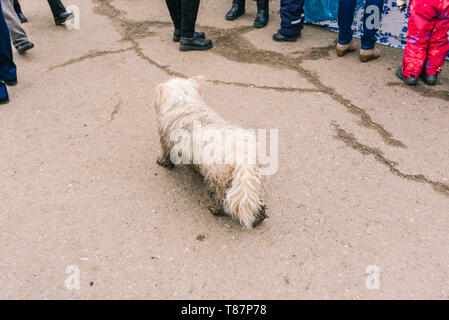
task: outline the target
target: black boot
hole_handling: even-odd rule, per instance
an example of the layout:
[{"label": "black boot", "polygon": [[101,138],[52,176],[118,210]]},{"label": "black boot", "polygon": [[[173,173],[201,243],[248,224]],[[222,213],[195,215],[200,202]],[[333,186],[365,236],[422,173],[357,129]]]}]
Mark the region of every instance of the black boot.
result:
[{"label": "black boot", "polygon": [[[174,33],[173,34],[173,42],[180,42],[181,37],[181,33],[180,29],[175,29]],[[204,39],[206,39],[206,36],[204,32],[195,32],[194,37]]]},{"label": "black boot", "polygon": [[213,45],[211,40],[199,38],[194,36],[191,38],[189,38],[181,36],[179,50],[182,51],[190,51],[194,50],[197,51],[201,51],[211,49]]},{"label": "black boot", "polygon": [[280,42],[293,42],[297,41],[300,36],[301,36],[301,31],[298,35],[294,36],[287,36],[282,34],[280,30],[279,29],[277,33],[273,35],[273,40]]},{"label": "black boot", "polygon": [[230,11],[226,14],[225,19],[228,20],[234,20],[241,16],[245,13],[245,0],[233,0],[232,7]]},{"label": "black boot", "polygon": [[402,66],[398,66],[397,70],[396,71],[396,76],[406,84],[409,85],[416,85],[418,81],[418,79],[414,77],[407,77],[403,75],[402,70]]},{"label": "black boot", "polygon": [[420,76],[420,77],[423,81],[425,84],[433,86],[436,85],[437,81],[437,75],[428,75],[423,71]]},{"label": "black boot", "polygon": [[16,47],[16,49],[19,54],[23,54],[27,51],[33,48],[34,48],[34,44],[32,42],[28,41],[26,42],[21,44]]},{"label": "black boot", "polygon": [[65,12],[63,12],[55,17],[54,16],[55,24],[57,25],[61,25],[69,19],[73,18],[74,17],[73,13]]},{"label": "black boot", "polygon": [[254,22],[254,27],[259,28],[265,27],[268,24],[269,18],[268,0],[257,0],[257,6],[258,12],[256,18]]}]

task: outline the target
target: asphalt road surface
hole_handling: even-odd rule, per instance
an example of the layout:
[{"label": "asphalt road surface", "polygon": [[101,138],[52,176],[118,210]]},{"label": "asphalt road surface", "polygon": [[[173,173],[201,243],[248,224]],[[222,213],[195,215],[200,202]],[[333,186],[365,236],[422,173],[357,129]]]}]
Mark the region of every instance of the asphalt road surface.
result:
[{"label": "asphalt road surface", "polygon": [[[436,87],[406,87],[393,75],[404,51],[380,46],[382,58],[366,64],[360,63],[356,53],[338,59],[335,52],[336,34],[320,27],[307,25],[299,42],[280,45],[270,39],[279,26],[278,4],[272,4],[270,25],[263,29],[252,29],[256,3],[248,1],[247,15],[231,23],[223,19],[231,1],[202,0],[197,27],[215,42],[213,51],[181,53],[171,39],[173,29],[163,0],[65,0],[66,5],[77,5],[80,10],[80,27],[77,31],[55,26],[45,1],[21,0],[28,23],[23,25],[36,47],[23,56],[14,55],[19,74],[19,86],[10,89],[11,103],[0,108],[0,298],[74,299],[127,298],[170,299],[266,299],[449,298],[449,67],[444,70]],[[210,203],[201,177],[185,168],[168,171],[155,163],[160,150],[153,106],[154,87],[172,76],[192,76],[202,74],[209,79],[204,96],[209,105],[229,121],[246,128],[279,129],[279,166],[277,174],[266,177],[266,199],[268,219],[254,231],[245,231],[229,218],[212,216],[207,209]]]}]

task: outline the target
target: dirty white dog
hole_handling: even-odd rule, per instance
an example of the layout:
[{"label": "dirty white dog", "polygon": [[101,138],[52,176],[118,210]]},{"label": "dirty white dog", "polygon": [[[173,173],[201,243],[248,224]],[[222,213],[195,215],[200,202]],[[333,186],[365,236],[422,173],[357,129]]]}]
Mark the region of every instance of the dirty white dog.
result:
[{"label": "dirty white dog", "polygon": [[[201,76],[188,79],[175,78],[156,87],[155,105],[162,152],[156,163],[169,169],[178,164],[190,165],[202,175],[207,183],[209,193],[214,203],[209,209],[215,215],[226,214],[239,221],[242,226],[248,229],[253,228],[266,218],[265,207],[262,197],[264,188],[260,168],[256,162],[254,152],[249,152],[256,147],[255,134],[232,125],[224,120],[206,105],[201,94],[206,80]],[[198,136],[198,128],[202,130]]]}]

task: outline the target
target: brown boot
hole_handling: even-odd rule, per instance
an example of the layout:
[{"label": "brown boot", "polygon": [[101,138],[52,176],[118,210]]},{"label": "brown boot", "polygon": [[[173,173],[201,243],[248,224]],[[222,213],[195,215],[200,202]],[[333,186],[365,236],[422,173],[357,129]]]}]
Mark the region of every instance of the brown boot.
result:
[{"label": "brown boot", "polygon": [[339,43],[337,45],[336,52],[337,50],[337,55],[338,57],[342,57],[347,54],[356,50],[355,46],[351,41],[350,43],[343,45]]},{"label": "brown boot", "polygon": [[365,63],[376,59],[380,57],[380,51],[376,48],[372,48],[374,49],[366,50],[361,49],[359,57],[361,62]]}]

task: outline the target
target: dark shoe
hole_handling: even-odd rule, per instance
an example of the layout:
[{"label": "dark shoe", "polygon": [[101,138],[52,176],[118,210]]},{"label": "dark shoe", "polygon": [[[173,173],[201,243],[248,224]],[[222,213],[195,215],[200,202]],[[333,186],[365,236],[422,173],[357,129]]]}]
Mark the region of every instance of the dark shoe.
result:
[{"label": "dark shoe", "polygon": [[16,86],[18,83],[17,79],[13,79],[15,80],[8,81],[4,80],[6,81],[2,81],[8,86]]},{"label": "dark shoe", "polygon": [[[179,29],[175,29],[173,36],[173,42],[180,42],[181,36],[181,31]],[[194,37],[196,38],[205,39],[206,37],[205,33],[203,32],[195,32]]]},{"label": "dark shoe", "polygon": [[28,21],[27,19],[22,12],[18,13],[17,14],[17,15],[19,19],[22,24],[25,23],[29,22]]},{"label": "dark shoe", "polygon": [[260,28],[264,27],[268,24],[269,18],[269,10],[267,9],[260,9],[259,8],[258,13],[254,22],[254,27],[256,28]]},{"label": "dark shoe", "polygon": [[280,42],[294,42],[298,40],[298,39],[301,35],[301,33],[300,33],[296,36],[286,36],[281,33],[279,29],[277,33],[273,35],[273,40]]},{"label": "dark shoe", "polygon": [[67,21],[69,19],[73,17],[73,13],[64,12],[58,15],[59,16],[54,17],[55,23],[56,25],[60,25]]},{"label": "dark shoe", "polygon": [[423,71],[420,76],[420,77],[423,81],[425,84],[433,86],[436,85],[437,81],[437,75],[428,75]]},{"label": "dark shoe", "polygon": [[414,77],[407,77],[403,75],[402,70],[402,66],[398,66],[397,70],[396,71],[396,76],[404,82],[405,84],[410,85],[416,85],[418,81],[418,79]]},{"label": "dark shoe", "polygon": [[225,19],[228,20],[234,20],[243,15],[244,13],[245,15],[245,1],[239,0],[236,1],[234,0],[232,6],[231,10],[226,14]]},{"label": "dark shoe", "polygon": [[0,98],[0,105],[3,105],[9,103],[9,97],[4,97],[6,98]]},{"label": "dark shoe", "polygon": [[192,37],[193,38],[189,38],[181,36],[179,50],[182,51],[201,51],[211,49],[213,45],[211,40]]},{"label": "dark shoe", "polygon": [[23,54],[27,51],[33,48],[34,46],[34,44],[28,41],[16,47],[16,49],[19,54]]}]

